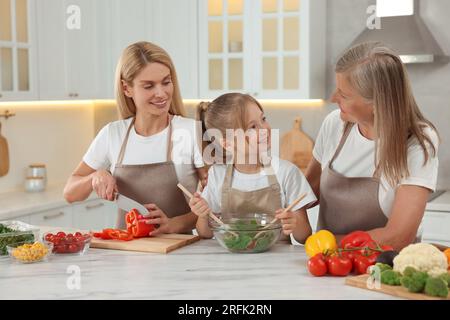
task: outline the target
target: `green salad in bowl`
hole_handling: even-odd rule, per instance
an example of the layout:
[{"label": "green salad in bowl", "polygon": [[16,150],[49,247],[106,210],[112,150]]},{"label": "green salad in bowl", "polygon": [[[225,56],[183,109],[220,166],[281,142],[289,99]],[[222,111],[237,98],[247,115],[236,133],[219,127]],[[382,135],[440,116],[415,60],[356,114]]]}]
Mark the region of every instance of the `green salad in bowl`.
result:
[{"label": "green salad in bowl", "polygon": [[221,219],[223,223],[222,225],[210,220],[210,225],[213,231],[215,238],[221,246],[232,252],[239,253],[257,253],[267,251],[276,243],[280,236],[281,232],[281,225],[279,221],[272,224],[269,223],[274,219],[274,215],[256,213],[243,215],[231,214],[223,215]]}]

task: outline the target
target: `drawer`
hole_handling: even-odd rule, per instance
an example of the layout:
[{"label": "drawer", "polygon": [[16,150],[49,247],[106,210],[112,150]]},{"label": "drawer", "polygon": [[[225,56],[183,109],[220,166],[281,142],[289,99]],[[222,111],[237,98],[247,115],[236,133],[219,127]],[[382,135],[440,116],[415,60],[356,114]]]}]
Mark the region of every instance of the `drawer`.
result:
[{"label": "drawer", "polygon": [[60,207],[53,209],[36,213],[29,216],[29,223],[33,225],[43,226],[64,227],[72,227],[72,206],[63,206],[65,207]]},{"label": "drawer", "polygon": [[104,228],[114,227],[115,219],[117,211],[115,203],[101,199],[97,199],[80,203],[73,206],[73,215],[74,227],[85,230],[100,230]]},{"label": "drawer", "polygon": [[445,242],[450,242],[450,212],[434,211],[426,211],[422,223],[423,232],[422,237],[423,241],[433,241],[442,243]]}]

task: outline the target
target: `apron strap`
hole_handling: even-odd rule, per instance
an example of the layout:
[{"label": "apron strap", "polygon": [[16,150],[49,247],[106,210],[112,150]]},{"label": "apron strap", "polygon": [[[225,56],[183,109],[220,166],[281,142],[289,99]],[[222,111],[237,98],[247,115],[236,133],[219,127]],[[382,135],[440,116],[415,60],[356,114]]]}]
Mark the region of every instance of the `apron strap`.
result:
[{"label": "apron strap", "polygon": [[[116,164],[117,165],[122,165],[123,160],[128,140],[131,129],[133,126],[135,122],[135,118],[134,116],[127,130],[127,132],[122,144],[118,157]],[[167,152],[166,156],[168,162],[172,160],[172,150],[173,146],[172,141],[172,128],[171,121],[172,119],[169,114],[169,121],[168,128],[169,126],[168,135],[167,148]]]},{"label": "apron strap", "polygon": [[123,160],[125,152],[126,147],[127,145],[128,139],[131,129],[133,126],[135,122],[135,118],[134,116],[127,130],[127,132],[122,144],[118,157],[116,164],[117,165],[122,165]]},{"label": "apron strap", "polygon": [[338,146],[334,154],[329,163],[329,166],[332,167],[332,164],[340,153],[349,135],[354,124],[350,124],[349,126],[345,128],[343,134],[341,138]]}]

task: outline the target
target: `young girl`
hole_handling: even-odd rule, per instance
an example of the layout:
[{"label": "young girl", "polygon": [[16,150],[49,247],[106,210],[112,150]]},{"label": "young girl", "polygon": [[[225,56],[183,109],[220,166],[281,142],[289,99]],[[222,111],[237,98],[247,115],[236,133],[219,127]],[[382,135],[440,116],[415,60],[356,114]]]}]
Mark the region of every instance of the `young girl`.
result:
[{"label": "young girl", "polygon": [[[189,203],[192,211],[199,216],[196,226],[199,236],[210,239],[213,235],[208,223],[208,216],[210,212],[223,214],[230,213],[246,214],[255,212],[272,214],[281,221],[283,232],[286,236],[292,234],[296,241],[303,243],[311,233],[311,229],[306,212],[305,206],[316,201],[316,197],[305,178],[297,167],[290,162],[276,158],[269,159],[269,164],[263,166],[260,160],[253,161],[260,158],[257,150],[270,149],[271,143],[270,126],[265,117],[262,106],[251,96],[238,93],[229,93],[221,96],[210,103],[202,102],[198,107],[198,115],[209,135],[213,132],[221,134],[219,138],[215,136],[213,143],[225,152],[233,154],[232,160],[222,164],[217,163],[211,166],[208,172],[208,182],[201,195],[197,192]],[[256,138],[257,149],[252,146],[251,140],[246,137],[243,144],[234,135],[230,138],[229,129],[253,133]],[[288,212],[282,213],[284,209],[303,193],[308,195]]]}]

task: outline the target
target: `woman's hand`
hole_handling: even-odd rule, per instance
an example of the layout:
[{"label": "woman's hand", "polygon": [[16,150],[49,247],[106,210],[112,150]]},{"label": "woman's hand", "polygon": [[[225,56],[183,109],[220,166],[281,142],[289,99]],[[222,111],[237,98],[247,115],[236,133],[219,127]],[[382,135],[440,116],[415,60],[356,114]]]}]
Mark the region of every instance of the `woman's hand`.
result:
[{"label": "woman's hand", "polygon": [[144,204],[144,207],[150,211],[147,215],[143,215],[146,220],[147,220],[147,224],[151,224],[158,225],[156,229],[150,233],[150,236],[154,236],[159,234],[168,233],[172,233],[171,223],[171,219],[167,217],[167,216],[156,204],[150,203],[152,204]]},{"label": "woman's hand", "polygon": [[193,213],[202,218],[208,217],[208,216],[211,211],[208,204],[205,199],[202,198],[200,194],[196,192],[189,202],[189,205]]},{"label": "woman's hand", "polygon": [[283,213],[284,209],[280,209],[275,212],[276,213],[275,218],[279,219],[281,221],[283,232],[285,235],[289,235],[294,232],[294,231],[298,224],[298,215],[291,211],[284,212]]},{"label": "woman's hand", "polygon": [[118,192],[116,180],[111,174],[111,173],[106,170],[102,169],[95,172],[92,176],[92,187],[99,197],[106,200],[113,201],[115,197],[115,193]]}]

